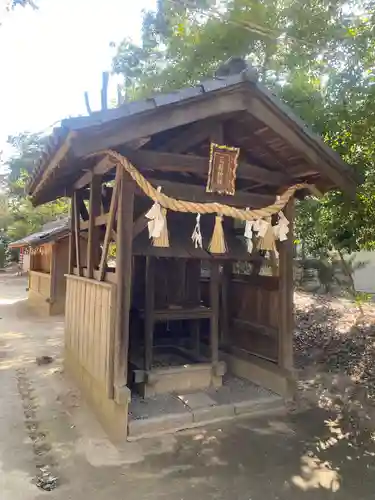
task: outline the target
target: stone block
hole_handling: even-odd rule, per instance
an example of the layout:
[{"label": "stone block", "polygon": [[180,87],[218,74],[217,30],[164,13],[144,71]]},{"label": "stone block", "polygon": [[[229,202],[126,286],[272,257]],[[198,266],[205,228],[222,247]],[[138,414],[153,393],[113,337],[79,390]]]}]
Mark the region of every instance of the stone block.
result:
[{"label": "stone block", "polygon": [[148,382],[144,384],[142,396],[146,398],[152,397],[158,394],[164,394],[174,392],[183,394],[203,390],[211,386],[218,387],[222,386],[222,378],[213,375],[211,364],[203,364],[176,367],[165,369],[156,369],[148,374]]},{"label": "stone block", "polygon": [[194,410],[200,408],[214,406],[216,402],[211,398],[204,392],[195,392],[197,393],[184,394],[178,395],[178,399],[180,399],[189,409]]}]

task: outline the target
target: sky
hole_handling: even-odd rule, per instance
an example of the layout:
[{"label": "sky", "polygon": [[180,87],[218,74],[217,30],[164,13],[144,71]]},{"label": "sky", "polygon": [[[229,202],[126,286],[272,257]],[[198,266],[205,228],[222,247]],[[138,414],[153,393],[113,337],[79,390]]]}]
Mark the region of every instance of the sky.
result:
[{"label": "sky", "polygon": [[[37,11],[27,8],[17,8],[3,18],[0,32],[0,149],[5,157],[9,154],[9,149],[6,145],[7,136],[26,131],[42,131],[63,118],[86,113],[84,101],[84,91],[88,90],[92,109],[99,109],[102,70],[110,70],[112,58],[115,54],[115,49],[110,47],[110,42],[118,43],[127,37],[139,42],[142,9],[155,7],[156,0],[33,0],[40,6]],[[109,92],[115,93],[117,82],[114,77],[110,82]]]}]

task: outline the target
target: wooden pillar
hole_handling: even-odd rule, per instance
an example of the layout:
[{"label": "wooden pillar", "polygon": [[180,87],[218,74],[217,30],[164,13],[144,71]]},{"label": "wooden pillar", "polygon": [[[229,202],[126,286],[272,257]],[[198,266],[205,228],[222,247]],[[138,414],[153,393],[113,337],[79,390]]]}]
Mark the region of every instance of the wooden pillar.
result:
[{"label": "wooden pillar", "polygon": [[68,274],[73,274],[74,269],[75,243],[75,210],[74,206],[75,202],[75,199],[74,194],[71,199],[70,216],[70,222],[69,245],[68,268]]},{"label": "wooden pillar", "polygon": [[[100,263],[99,268],[99,281],[104,281],[107,265],[107,260],[109,245],[113,235],[114,222],[115,222],[118,205],[119,194],[121,186],[123,185],[122,181],[123,175],[123,170],[122,166],[118,166],[116,171],[115,184],[112,193],[105,235],[103,245]],[[126,203],[123,199],[121,203]],[[133,211],[131,211],[132,216]],[[133,226],[133,220],[132,223]]]},{"label": "wooden pillar", "polygon": [[[210,326],[211,361],[213,365],[217,365],[219,358],[219,328],[220,306],[220,271],[219,264],[216,260],[211,260],[210,293],[210,305],[212,312]],[[218,122],[210,134],[210,141],[219,144],[223,144],[224,140],[224,128],[222,122]]]},{"label": "wooden pillar", "polygon": [[153,346],[154,318],[155,290],[155,258],[151,257],[147,257],[146,260],[145,295],[145,319],[144,324],[145,332],[145,362],[144,367],[145,371],[150,371],[152,366]]},{"label": "wooden pillar", "polygon": [[[186,261],[186,302],[189,306],[196,307],[200,305],[201,301],[200,279],[201,275],[201,261],[190,259]],[[192,350],[198,359],[200,355],[200,328],[201,320],[190,320],[191,342]]]},{"label": "wooden pillar", "polygon": [[30,271],[34,270],[35,263],[34,259],[34,255],[32,251],[32,249],[33,248],[29,247],[29,254],[30,258],[29,265],[29,269]]},{"label": "wooden pillar", "polygon": [[87,243],[87,277],[91,279],[93,278],[93,271],[98,266],[99,262],[100,243],[99,238],[99,227],[95,225],[95,218],[100,215],[101,205],[101,177],[93,175],[90,185],[89,214],[88,245]]},{"label": "wooden pillar", "polygon": [[53,243],[55,244],[52,244],[51,253],[50,274],[50,303],[53,304],[56,300],[57,278],[57,243]]},{"label": "wooden pillar", "polygon": [[220,297],[220,282],[219,263],[213,259],[211,262],[210,291],[210,306],[212,311],[210,325],[210,337],[211,357],[211,361],[215,366],[218,362],[219,352],[219,311],[220,305],[219,306]]},{"label": "wooden pillar", "polygon": [[117,295],[115,351],[115,387],[118,389],[127,385],[128,358],[129,332],[131,301],[132,267],[132,237],[133,221],[134,199],[134,184],[120,165],[121,172],[118,177],[119,187],[119,193],[117,217],[116,265]]},{"label": "wooden pillar", "polygon": [[74,193],[74,236],[75,244],[76,260],[76,264],[78,272],[78,276],[82,275],[81,263],[81,259],[80,257],[81,253],[80,242],[80,225],[79,202],[79,198],[78,193],[76,190]]},{"label": "wooden pillar", "polygon": [[221,321],[220,334],[220,344],[223,346],[227,345],[229,341],[229,294],[230,284],[232,277],[232,262],[225,262],[223,265],[223,270],[221,288],[221,313],[220,317]]},{"label": "wooden pillar", "polygon": [[289,230],[288,239],[284,242],[280,244],[279,261],[279,317],[278,354],[278,363],[280,367],[290,370],[293,370],[293,339],[294,325],[293,302],[294,285],[293,282],[293,264],[294,242],[293,230],[294,214],[294,199],[290,199],[284,211],[285,215],[289,221]]}]

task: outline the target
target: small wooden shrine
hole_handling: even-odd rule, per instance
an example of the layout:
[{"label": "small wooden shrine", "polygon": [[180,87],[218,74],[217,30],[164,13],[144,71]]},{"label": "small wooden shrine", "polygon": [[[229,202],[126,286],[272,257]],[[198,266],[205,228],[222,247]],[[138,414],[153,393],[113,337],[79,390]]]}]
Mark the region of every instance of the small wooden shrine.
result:
[{"label": "small wooden shrine", "polygon": [[8,247],[19,250],[21,254],[29,256],[28,285],[28,304],[34,309],[43,314],[50,315],[63,313],[65,309],[65,300],[66,284],[65,277],[68,267],[68,256],[70,223],[68,218],[66,218],[45,224],[40,231],[29,235],[22,239],[11,243]]},{"label": "small wooden shrine", "polygon": [[[287,396],[293,382],[293,223],[295,198],[337,187],[352,196],[357,183],[351,168],[347,165],[257,81],[253,71],[245,69],[240,73],[219,77],[190,88],[81,117],[66,119],[55,131],[30,180],[29,193],[36,206],[67,195],[72,199],[71,230],[67,279],[65,335],[65,364],[94,407],[106,428],[114,434],[126,436],[129,399],[133,391],[145,396],[167,392],[192,391],[220,385],[226,370]],[[87,239],[87,251],[78,243],[83,234]]]}]

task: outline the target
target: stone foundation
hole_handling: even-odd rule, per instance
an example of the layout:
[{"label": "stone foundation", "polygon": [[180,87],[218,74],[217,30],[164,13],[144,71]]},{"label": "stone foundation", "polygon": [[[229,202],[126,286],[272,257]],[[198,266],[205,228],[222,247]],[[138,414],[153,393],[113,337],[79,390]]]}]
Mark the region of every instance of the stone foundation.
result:
[{"label": "stone foundation", "polygon": [[64,367],[67,373],[72,376],[85,399],[92,408],[96,416],[111,440],[117,442],[125,440],[127,436],[128,412],[128,406],[130,399],[130,390],[127,398],[122,397],[122,403],[118,404],[113,399],[109,399],[106,393],[106,388],[90,375],[88,371],[79,364],[74,355],[69,349],[65,349]]}]

